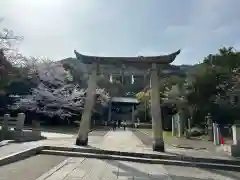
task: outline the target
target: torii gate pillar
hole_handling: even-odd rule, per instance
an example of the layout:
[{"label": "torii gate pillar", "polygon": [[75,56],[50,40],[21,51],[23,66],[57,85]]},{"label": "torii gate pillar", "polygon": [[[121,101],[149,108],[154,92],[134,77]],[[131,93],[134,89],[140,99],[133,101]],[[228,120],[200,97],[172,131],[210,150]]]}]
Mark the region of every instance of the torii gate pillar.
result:
[{"label": "torii gate pillar", "polygon": [[91,121],[92,111],[94,107],[96,94],[97,80],[97,73],[98,69],[97,64],[93,64],[92,66],[91,73],[88,80],[88,85],[85,102],[80,124],[78,134],[76,141],[76,145],[80,146],[84,146],[88,145],[88,135],[90,128]]},{"label": "torii gate pillar", "polygon": [[156,64],[152,64],[151,75],[150,79],[151,93],[151,110],[152,120],[152,124],[153,146],[153,150],[155,151],[159,151],[164,152],[164,145],[162,129],[162,120],[160,104],[160,100],[159,81],[157,65]]}]

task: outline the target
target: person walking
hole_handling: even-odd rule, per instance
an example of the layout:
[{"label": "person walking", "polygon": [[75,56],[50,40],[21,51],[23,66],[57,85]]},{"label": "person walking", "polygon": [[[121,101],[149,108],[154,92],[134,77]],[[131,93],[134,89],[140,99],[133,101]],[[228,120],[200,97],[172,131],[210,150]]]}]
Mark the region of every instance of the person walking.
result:
[{"label": "person walking", "polygon": [[127,123],[126,124],[126,120],[125,120],[122,122],[123,124],[122,123],[123,127],[124,131],[125,131]]},{"label": "person walking", "polygon": [[116,124],[116,128],[119,127],[119,121],[117,119]]},{"label": "person walking", "polygon": [[137,118],[137,128],[139,128],[140,124],[140,120],[141,119]]},{"label": "person walking", "polygon": [[115,124],[113,120],[111,123],[112,128],[113,132],[115,129],[114,125],[115,127],[114,123]]},{"label": "person walking", "polygon": [[122,127],[121,126],[121,120],[118,120],[118,128]]},{"label": "person walking", "polygon": [[113,131],[115,131],[117,126],[117,122],[115,121],[112,122],[113,124],[112,123]]},{"label": "person walking", "polygon": [[138,123],[134,122],[134,128],[137,128],[137,124]]}]

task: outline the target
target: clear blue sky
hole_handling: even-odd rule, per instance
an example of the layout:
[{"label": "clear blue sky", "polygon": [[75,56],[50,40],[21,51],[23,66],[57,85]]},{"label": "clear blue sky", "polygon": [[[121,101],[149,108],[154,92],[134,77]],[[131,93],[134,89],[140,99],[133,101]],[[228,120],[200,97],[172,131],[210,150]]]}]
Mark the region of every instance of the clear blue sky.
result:
[{"label": "clear blue sky", "polygon": [[25,37],[24,42],[18,47],[23,54],[30,56],[47,56],[51,59],[56,60],[74,56],[73,50],[75,49],[82,53],[90,55],[121,56],[158,55],[172,52],[182,48],[182,52],[176,60],[175,64],[192,64],[200,61],[210,53],[215,53],[219,47],[226,46],[233,46],[239,50],[240,48],[240,0],[0,0],[0,16],[6,19],[0,24],[0,28],[4,27],[12,29],[16,33]]}]

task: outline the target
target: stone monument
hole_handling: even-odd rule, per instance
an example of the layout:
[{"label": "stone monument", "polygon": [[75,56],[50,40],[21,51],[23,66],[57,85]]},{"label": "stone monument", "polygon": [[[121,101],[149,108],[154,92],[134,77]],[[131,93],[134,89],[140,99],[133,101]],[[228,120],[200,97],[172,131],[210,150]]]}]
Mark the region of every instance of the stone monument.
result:
[{"label": "stone monument", "polygon": [[233,142],[233,143],[230,148],[231,148],[231,155],[235,157],[240,157],[240,124],[236,124],[232,126]]}]

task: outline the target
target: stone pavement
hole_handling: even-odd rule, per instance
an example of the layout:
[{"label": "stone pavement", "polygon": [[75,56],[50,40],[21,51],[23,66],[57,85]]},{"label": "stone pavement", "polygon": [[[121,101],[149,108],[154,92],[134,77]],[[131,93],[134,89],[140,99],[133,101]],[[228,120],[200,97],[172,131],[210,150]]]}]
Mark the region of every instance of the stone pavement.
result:
[{"label": "stone pavement", "polygon": [[[45,132],[44,134],[48,139],[37,141],[28,142],[18,143],[10,143],[4,146],[0,147],[0,158],[22,151],[27,150],[27,149],[42,145],[58,146],[77,147],[79,146],[75,146],[76,135],[65,134],[57,133],[49,133]],[[102,141],[104,136],[107,132],[108,131],[102,130],[96,130],[98,131],[94,131],[90,132],[89,137],[89,143],[92,144],[97,144]]]},{"label": "stone pavement", "polygon": [[[236,160],[236,158],[231,157],[222,152],[210,151],[203,149],[196,150],[194,149],[189,149],[174,147],[165,143],[165,152],[156,152],[152,150],[152,146],[148,146],[141,140],[136,136],[134,131],[128,130],[124,131],[121,129],[114,131],[110,131],[104,136],[89,136],[89,146],[85,147],[79,147],[74,145],[75,139],[77,138],[73,138],[59,139],[57,142],[56,139],[52,139],[43,141],[42,145],[66,147],[88,148],[102,150],[106,150],[126,152],[141,153],[149,154],[168,155],[173,155],[171,156],[180,155],[184,155],[192,157],[208,158],[221,159]],[[152,144],[152,139],[148,139],[148,144]]]},{"label": "stone pavement", "polygon": [[159,165],[135,163],[131,162],[119,161],[105,160],[82,158],[69,158],[41,176],[36,180],[236,180],[240,178],[239,172],[234,174],[226,172],[212,172],[207,170],[195,168],[172,166]]},{"label": "stone pavement", "polygon": [[103,141],[100,143],[94,144],[89,146],[94,147],[100,149],[117,151],[134,152],[144,152],[144,148],[145,148],[144,144],[130,131],[127,130],[125,131],[121,129],[119,129],[115,131],[109,131],[104,137]]},{"label": "stone pavement", "polygon": [[[189,167],[169,166],[157,164],[144,164],[131,162],[112,160],[105,160],[86,158],[69,158],[63,162],[46,173],[36,180],[158,180],[218,180],[235,180],[240,178],[240,173],[231,173],[225,171],[217,172],[212,172],[208,170],[196,168]],[[118,130],[116,131],[109,131],[105,136],[103,140],[97,144],[90,145],[96,148],[102,149],[133,152],[139,152],[154,153],[147,148],[143,144],[131,131],[126,131]]]},{"label": "stone pavement", "polygon": [[[151,146],[146,145],[145,140],[150,144],[152,144],[152,139],[146,139],[142,142],[142,137],[138,137],[133,132],[129,130],[124,131],[121,129],[119,129],[115,131],[110,131],[106,133],[108,131],[94,131],[89,134],[89,146],[95,148],[100,149],[131,152],[149,153],[154,154],[178,154],[191,156],[198,157],[204,157],[224,159],[232,159],[231,157],[226,155],[225,153],[208,151],[209,150],[197,150],[177,148],[170,145],[165,144],[166,153],[153,152]],[[41,145],[59,146],[70,147],[79,147],[74,145],[75,144],[76,136],[57,135],[53,134],[55,135],[50,135],[48,139],[39,141],[32,142],[18,143],[14,143],[0,147],[0,158],[11,154],[31,148]]]},{"label": "stone pavement", "polygon": [[[149,179],[156,180],[194,180],[235,180],[240,179],[240,173],[234,172],[235,173],[224,171],[211,171],[197,168],[174,166],[169,166],[157,164],[145,164],[112,160],[105,160],[86,158],[68,158],[40,176],[37,180],[134,180],[151,180]],[[101,149],[136,152],[153,153],[151,149],[147,147],[130,131],[116,130],[118,131],[110,131],[104,136],[89,136],[90,146]],[[69,137],[64,139],[56,138],[39,142],[23,143],[21,147],[32,146],[39,144],[46,145],[46,144],[66,146],[74,146],[75,138]],[[9,146],[15,145],[16,150],[18,144],[12,144],[7,146],[0,148],[0,155],[3,151],[1,149]],[[10,169],[9,173],[16,173]],[[27,160],[22,160],[23,164]],[[35,162],[37,167],[39,162]],[[46,160],[51,159],[50,156]],[[16,177],[20,177],[19,173]],[[36,180],[34,179],[28,179],[29,180]],[[30,165],[34,166],[34,164]]]},{"label": "stone pavement", "polygon": [[67,159],[67,157],[59,156],[40,155],[36,155],[26,159],[22,160],[9,164],[0,167],[0,180],[35,180],[50,169],[51,169],[62,162],[63,161]]}]

